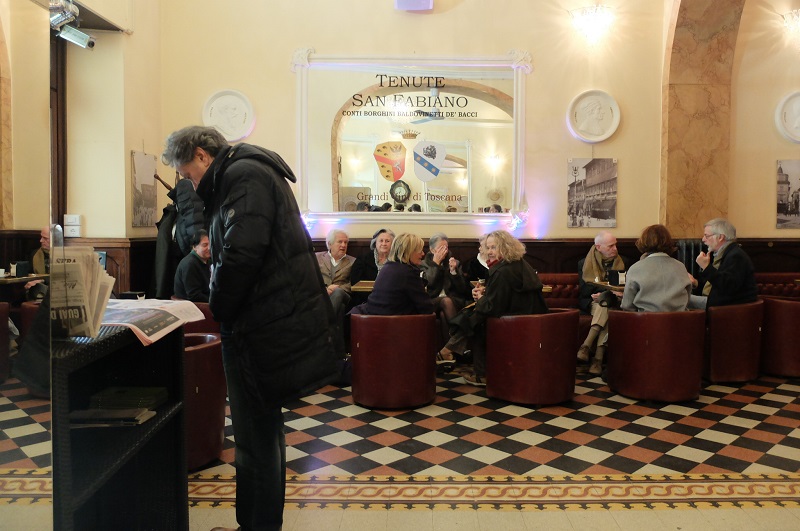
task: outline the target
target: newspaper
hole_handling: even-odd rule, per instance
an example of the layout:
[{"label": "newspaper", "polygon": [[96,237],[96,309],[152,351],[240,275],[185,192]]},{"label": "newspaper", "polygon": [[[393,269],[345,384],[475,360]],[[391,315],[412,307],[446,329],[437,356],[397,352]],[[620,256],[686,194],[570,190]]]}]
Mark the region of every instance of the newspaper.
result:
[{"label": "newspaper", "polygon": [[100,265],[98,257],[93,248],[76,246],[55,248],[51,260],[50,283],[51,324],[53,335],[58,337],[75,336],[96,337],[99,329],[106,305],[112,292],[115,280]]},{"label": "newspaper", "polygon": [[148,299],[141,300],[117,299],[108,302],[102,322],[105,325],[119,325],[129,327],[145,346],[158,340],[187,322],[199,321],[205,319],[204,315],[193,302],[182,300],[170,300]]}]

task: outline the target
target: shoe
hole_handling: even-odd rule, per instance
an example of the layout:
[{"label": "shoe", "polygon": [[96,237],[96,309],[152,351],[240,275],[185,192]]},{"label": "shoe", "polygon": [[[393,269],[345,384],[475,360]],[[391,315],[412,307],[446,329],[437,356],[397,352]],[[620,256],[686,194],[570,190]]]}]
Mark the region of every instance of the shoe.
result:
[{"label": "shoe", "polygon": [[[455,361],[451,352],[446,354],[439,350],[436,355],[436,365],[454,365]],[[448,358],[444,356],[450,356]]]},{"label": "shoe", "polygon": [[479,376],[473,372],[474,373],[465,374],[462,376],[467,383],[475,386],[482,387],[486,387],[486,381],[485,377]]},{"label": "shoe", "polygon": [[219,527],[215,527],[210,530],[212,531],[240,531],[241,529],[241,527],[233,528]]},{"label": "shoe", "polygon": [[592,360],[589,370],[589,373],[593,375],[598,376],[602,373],[602,361],[596,358]]},{"label": "shoe", "polygon": [[588,362],[589,360],[590,351],[590,347],[585,345],[582,345],[579,349],[578,353],[577,354],[577,359],[582,362]]}]

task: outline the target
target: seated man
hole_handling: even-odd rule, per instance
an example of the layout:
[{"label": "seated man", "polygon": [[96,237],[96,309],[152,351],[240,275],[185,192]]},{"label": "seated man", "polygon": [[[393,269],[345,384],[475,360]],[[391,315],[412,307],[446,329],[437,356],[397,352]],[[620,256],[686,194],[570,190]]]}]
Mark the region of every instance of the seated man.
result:
[{"label": "seated man", "polygon": [[174,296],[181,299],[189,300],[193,302],[208,302],[210,290],[210,267],[208,263],[210,256],[209,238],[206,230],[200,229],[192,235],[192,250],[181,260],[176,271],[174,282]]},{"label": "seated man", "polygon": [[577,354],[578,360],[588,362],[592,345],[597,341],[597,345],[594,358],[589,369],[590,374],[600,375],[602,371],[602,363],[608,339],[607,325],[608,319],[608,308],[599,304],[598,299],[604,289],[589,283],[608,281],[608,271],[613,270],[623,271],[628,269],[628,261],[618,255],[616,236],[607,231],[601,231],[595,238],[595,243],[584,259],[580,260],[578,264],[579,280],[579,307],[582,313],[592,315],[592,323],[588,334]]},{"label": "seated man", "polygon": [[318,264],[336,315],[343,316],[345,310],[351,299],[351,272],[355,258],[346,254],[349,238],[346,232],[333,228],[328,234],[326,240],[327,251],[316,253]]},{"label": "seated man", "polygon": [[[43,227],[40,233],[40,248],[36,250],[31,259],[32,269],[35,274],[50,274],[50,225]],[[47,292],[47,282],[41,278],[27,282],[24,286],[27,300],[41,300]]]},{"label": "seated man", "polygon": [[757,289],[752,261],[736,242],[736,228],[725,218],[716,218],[707,222],[704,226],[703,242],[708,246],[708,252],[701,252],[695,260],[701,269],[698,280],[690,276],[695,292],[690,299],[690,308],[703,309],[712,306],[720,306],[747,303],[757,301]]}]

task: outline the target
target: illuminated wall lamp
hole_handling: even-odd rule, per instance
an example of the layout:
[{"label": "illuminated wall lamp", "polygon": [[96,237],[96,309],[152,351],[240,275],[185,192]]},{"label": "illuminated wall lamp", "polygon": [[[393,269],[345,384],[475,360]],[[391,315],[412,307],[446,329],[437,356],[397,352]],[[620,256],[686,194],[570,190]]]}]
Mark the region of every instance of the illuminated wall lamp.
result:
[{"label": "illuminated wall lamp", "polygon": [[796,9],[783,15],[784,20],[784,24],[787,29],[792,35],[800,37],[800,9]]},{"label": "illuminated wall lamp", "polygon": [[599,4],[592,6],[585,7],[569,11],[573,20],[573,24],[578,31],[582,33],[590,45],[596,44],[609,30],[614,18],[612,8]]}]

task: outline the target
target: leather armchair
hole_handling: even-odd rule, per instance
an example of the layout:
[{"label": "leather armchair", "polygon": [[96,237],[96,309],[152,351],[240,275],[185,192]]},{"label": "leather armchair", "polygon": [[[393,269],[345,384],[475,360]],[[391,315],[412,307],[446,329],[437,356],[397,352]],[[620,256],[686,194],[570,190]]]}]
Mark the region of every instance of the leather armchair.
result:
[{"label": "leather armchair", "polygon": [[553,404],[572,399],[575,387],[577,336],[579,313],[577,309],[552,309],[546,314],[509,316],[487,319],[486,390],[488,396],[512,402],[526,404]]},{"label": "leather armchair", "polygon": [[184,368],[185,374],[184,387],[187,453],[187,469],[192,470],[219,458],[223,448],[227,389],[221,354],[221,341],[217,334],[190,333],[184,335]]},{"label": "leather armchair", "polygon": [[678,402],[697,398],[701,389],[706,323],[706,312],[701,310],[678,312],[641,312],[609,311],[609,338],[607,360],[607,382],[612,390],[630,398],[668,402]]},{"label": "leather armchair", "polygon": [[795,378],[800,377],[800,299],[764,297],[764,315],[762,333],[761,370],[765,373],[775,375]]},{"label": "leather armchair", "polygon": [[712,382],[742,382],[758,378],[760,366],[761,336],[764,300],[758,300],[751,303],[711,307],[707,309],[706,354],[704,360],[703,377]]},{"label": "leather armchair", "polygon": [[435,374],[436,368],[435,357],[440,341],[435,314],[383,316],[351,314],[352,390],[354,402],[369,408],[410,408],[429,403],[435,398],[436,380]]}]

